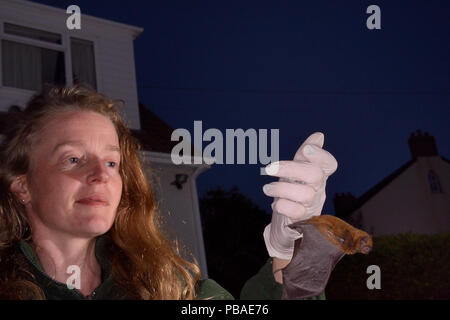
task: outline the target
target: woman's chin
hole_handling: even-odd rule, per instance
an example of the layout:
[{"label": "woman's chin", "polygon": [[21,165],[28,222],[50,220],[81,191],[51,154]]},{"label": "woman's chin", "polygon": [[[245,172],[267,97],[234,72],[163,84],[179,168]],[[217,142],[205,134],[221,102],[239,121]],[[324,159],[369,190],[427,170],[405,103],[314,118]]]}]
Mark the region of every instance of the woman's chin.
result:
[{"label": "woman's chin", "polygon": [[79,228],[78,228],[78,233],[83,234],[90,237],[93,237],[101,235],[109,231],[113,224],[114,218],[109,218],[102,215],[97,215],[87,218],[89,219],[84,219],[78,224]]}]

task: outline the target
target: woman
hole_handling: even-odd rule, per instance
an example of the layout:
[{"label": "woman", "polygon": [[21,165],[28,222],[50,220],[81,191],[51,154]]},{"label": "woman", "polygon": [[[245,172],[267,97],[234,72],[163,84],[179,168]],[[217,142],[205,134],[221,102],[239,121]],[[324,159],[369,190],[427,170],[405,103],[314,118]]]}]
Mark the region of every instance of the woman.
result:
[{"label": "woman", "polygon": [[[207,298],[232,299],[231,295],[212,280],[199,281],[200,275],[198,266],[181,258],[171,244],[159,231],[154,198],[136,151],[139,147],[122,121],[113,101],[90,89],[76,86],[72,88],[54,89],[33,97],[12,126],[1,148],[0,189],[0,298],[5,299],[200,299]],[[280,245],[290,250],[297,235],[282,236],[283,244],[276,243],[283,233],[282,229],[272,227],[265,235],[267,245],[273,249]],[[276,295],[281,294],[281,285],[270,272],[269,280]],[[279,260],[274,253],[274,268],[286,265],[290,260],[284,254]],[[282,196],[285,191],[272,188],[270,196]]]}]

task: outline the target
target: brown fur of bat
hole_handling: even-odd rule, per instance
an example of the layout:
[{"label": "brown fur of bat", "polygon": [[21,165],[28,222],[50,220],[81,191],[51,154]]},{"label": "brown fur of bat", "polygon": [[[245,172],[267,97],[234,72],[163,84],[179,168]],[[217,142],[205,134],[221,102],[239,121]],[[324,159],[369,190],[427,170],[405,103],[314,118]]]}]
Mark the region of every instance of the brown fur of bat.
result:
[{"label": "brown fur of bat", "polygon": [[356,228],[336,217],[329,215],[320,215],[304,221],[300,221],[288,226],[303,234],[303,237],[296,240],[292,259],[288,265],[282,269],[283,279],[283,288],[282,299],[301,299],[316,296],[323,292],[329,279],[331,273],[336,265],[345,254],[361,253],[366,254],[372,249],[372,238],[365,232]]},{"label": "brown fur of bat", "polygon": [[334,216],[328,215],[319,215],[321,216],[316,216],[305,221],[304,223],[314,225],[326,239],[340,248],[345,254],[350,255],[357,253],[367,254],[371,251],[373,244],[371,236],[362,230],[356,228],[342,220]]}]

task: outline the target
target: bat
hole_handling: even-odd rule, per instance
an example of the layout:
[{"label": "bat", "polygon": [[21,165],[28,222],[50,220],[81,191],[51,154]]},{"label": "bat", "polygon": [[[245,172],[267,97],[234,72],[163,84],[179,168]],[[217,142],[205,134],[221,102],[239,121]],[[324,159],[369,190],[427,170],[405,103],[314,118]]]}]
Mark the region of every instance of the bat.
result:
[{"label": "bat", "polygon": [[323,292],[328,281],[331,273],[336,265],[344,255],[359,253],[368,254],[372,248],[372,239],[370,235],[363,231],[354,227],[340,219],[334,216],[328,215],[320,215],[307,220],[294,223],[288,226],[303,234],[303,237],[296,240],[292,259],[288,265],[282,269],[283,281],[283,286],[282,299],[289,300],[293,300],[305,298],[318,295]]}]

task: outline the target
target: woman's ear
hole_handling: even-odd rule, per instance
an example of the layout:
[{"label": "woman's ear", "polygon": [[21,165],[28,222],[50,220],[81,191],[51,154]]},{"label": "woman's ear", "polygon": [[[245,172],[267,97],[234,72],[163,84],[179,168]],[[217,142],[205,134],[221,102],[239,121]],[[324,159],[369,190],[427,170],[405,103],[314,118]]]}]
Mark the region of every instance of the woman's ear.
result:
[{"label": "woman's ear", "polygon": [[26,175],[22,175],[15,177],[10,186],[10,188],[11,192],[15,194],[19,202],[24,205],[30,202],[30,195],[27,182]]}]

